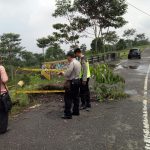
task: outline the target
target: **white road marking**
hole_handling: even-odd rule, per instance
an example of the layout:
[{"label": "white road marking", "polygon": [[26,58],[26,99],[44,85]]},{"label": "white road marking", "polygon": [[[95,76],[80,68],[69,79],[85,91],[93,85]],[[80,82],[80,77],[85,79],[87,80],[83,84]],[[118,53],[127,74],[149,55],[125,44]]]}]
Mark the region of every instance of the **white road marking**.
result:
[{"label": "white road marking", "polygon": [[147,106],[148,102],[148,81],[150,70],[150,64],[149,66],[146,77],[145,77],[144,92],[143,108],[143,131],[145,146],[145,150],[150,150],[150,132],[149,127],[150,129],[148,118],[148,110]]}]

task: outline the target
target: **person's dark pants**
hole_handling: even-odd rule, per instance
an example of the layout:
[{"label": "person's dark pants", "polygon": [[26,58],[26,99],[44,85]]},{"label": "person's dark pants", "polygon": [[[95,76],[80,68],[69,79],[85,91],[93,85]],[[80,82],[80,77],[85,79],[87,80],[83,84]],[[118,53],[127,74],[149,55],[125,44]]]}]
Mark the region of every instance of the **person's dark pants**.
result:
[{"label": "person's dark pants", "polygon": [[5,112],[3,109],[3,107],[1,103],[0,104],[0,134],[2,134],[6,132],[7,132],[8,122],[8,112]]},{"label": "person's dark pants", "polygon": [[88,77],[86,84],[84,85],[82,84],[83,80],[81,78],[80,92],[80,94],[82,106],[90,108],[91,106],[90,95],[89,84],[89,80],[90,80]]},{"label": "person's dark pants", "polygon": [[[72,115],[72,113],[76,115],[79,115],[79,92],[80,84],[72,84],[72,81],[70,81],[71,83],[70,89],[65,90],[65,94],[64,98],[65,104],[65,109],[64,114],[69,117],[73,116]],[[72,104],[73,106],[73,111],[72,108]]]}]

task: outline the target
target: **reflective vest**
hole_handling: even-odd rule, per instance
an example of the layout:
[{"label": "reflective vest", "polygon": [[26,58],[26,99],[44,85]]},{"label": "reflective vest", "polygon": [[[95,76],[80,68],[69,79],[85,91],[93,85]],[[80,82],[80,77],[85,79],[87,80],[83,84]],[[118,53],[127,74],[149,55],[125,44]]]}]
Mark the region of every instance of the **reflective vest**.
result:
[{"label": "reflective vest", "polygon": [[[91,76],[90,68],[89,61],[88,60],[84,60],[86,61],[87,71],[87,78],[90,78]],[[84,77],[83,76],[83,66],[81,69],[80,78]],[[81,63],[82,65],[82,61],[81,59]]]},{"label": "reflective vest", "polygon": [[90,67],[89,62],[88,60],[86,64],[88,69],[87,70],[87,78],[90,78],[91,76]]}]

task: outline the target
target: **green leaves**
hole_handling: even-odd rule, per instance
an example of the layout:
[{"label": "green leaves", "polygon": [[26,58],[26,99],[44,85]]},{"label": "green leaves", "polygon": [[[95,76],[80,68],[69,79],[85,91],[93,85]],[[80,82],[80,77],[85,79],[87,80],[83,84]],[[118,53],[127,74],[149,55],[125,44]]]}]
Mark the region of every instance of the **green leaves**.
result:
[{"label": "green leaves", "polygon": [[37,39],[37,46],[40,48],[46,48],[47,47],[49,43],[49,39],[44,37],[40,39]]},{"label": "green leaves", "polygon": [[57,31],[52,34],[57,38],[57,40],[61,43],[71,44],[69,45],[75,47],[78,45],[81,32],[83,32],[89,24],[89,20],[80,16],[78,16],[77,9],[76,5],[72,4],[71,0],[57,0],[56,3],[56,9],[53,15],[55,17],[63,17],[66,21],[66,23],[58,23],[53,25],[53,28]]},{"label": "green leaves", "polygon": [[124,92],[124,86],[125,80],[121,77],[118,75],[114,74],[112,70],[108,67],[109,66],[105,64],[101,64],[99,65],[98,65],[91,67],[91,71],[94,76],[94,92],[95,90],[99,100],[103,101],[107,99],[117,99],[127,95]]},{"label": "green leaves", "polygon": [[57,8],[53,14],[54,17],[61,17],[65,16],[69,13],[71,13],[75,11],[75,9],[71,4],[71,0],[56,0],[56,6]]},{"label": "green leaves", "polygon": [[[123,16],[126,12],[127,8],[127,5],[125,0],[75,0],[74,3],[75,6],[82,17],[87,19],[88,20],[88,24],[84,24],[84,28],[92,27],[93,31],[94,31],[93,34],[94,35],[96,40],[94,45],[95,45],[94,50],[97,52],[99,48],[97,39],[101,38],[103,44],[105,45],[105,41],[104,32],[109,32],[109,29],[112,28],[119,28],[126,24],[127,23]],[[105,48],[103,48],[104,52],[105,54]]]},{"label": "green leaves", "polygon": [[129,30],[125,30],[123,36],[127,38],[128,39],[132,37],[136,32],[136,30],[134,29],[127,29]]},{"label": "green leaves", "polygon": [[104,51],[104,44],[101,38],[96,38],[98,39],[94,39],[91,44],[91,47],[94,52],[96,49],[96,45],[97,47],[97,51],[103,53]]},{"label": "green leaves", "polygon": [[104,28],[104,29],[108,27],[113,27],[117,28],[123,26],[126,22],[122,16],[126,13],[127,7],[127,3],[126,5],[125,0],[104,0],[106,1],[100,0],[75,0],[75,4],[78,9],[78,11],[90,18],[90,22],[96,21],[99,27]]},{"label": "green leaves", "polygon": [[59,45],[55,44],[55,45],[48,48],[46,52],[46,61],[60,60],[64,59],[65,58],[65,54],[63,50],[61,49]]},{"label": "green leaves", "polygon": [[0,49],[2,53],[10,53],[11,51],[11,55],[15,55],[24,48],[20,46],[21,42],[20,36],[19,34],[11,33],[4,33],[4,34],[0,36]]},{"label": "green leaves", "polygon": [[115,31],[111,31],[107,33],[106,33],[104,37],[107,43],[114,45],[116,42],[117,44],[117,42],[119,38]]}]

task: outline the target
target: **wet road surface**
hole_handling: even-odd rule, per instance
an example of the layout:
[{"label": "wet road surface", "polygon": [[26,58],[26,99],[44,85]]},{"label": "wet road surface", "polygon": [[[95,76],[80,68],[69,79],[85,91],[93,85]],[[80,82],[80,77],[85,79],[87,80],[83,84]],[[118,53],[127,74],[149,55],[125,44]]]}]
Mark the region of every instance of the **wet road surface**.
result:
[{"label": "wet road surface", "polygon": [[[148,149],[149,141],[146,144],[146,137],[148,137],[147,133],[149,129],[148,125],[145,132],[144,131],[144,123],[150,124],[144,120],[143,117],[147,118],[149,122],[150,120],[150,100],[150,87],[148,88],[146,98],[145,96],[146,92],[144,88],[147,74],[150,62],[150,49],[146,49],[141,60],[124,60],[116,67],[115,71],[123,76],[126,80],[126,92],[131,95],[128,99],[117,102],[113,102],[105,104],[92,103],[93,107],[90,112],[82,111],[80,117],[75,117],[71,120],[66,121],[60,118],[62,114],[63,108],[62,110],[63,103],[56,103],[55,100],[34,109],[28,111],[22,114],[10,121],[10,131],[4,135],[0,135],[0,150],[141,150]],[[143,109],[143,102],[144,98],[148,102],[144,104],[145,104],[147,109]],[[142,112],[147,111],[147,116]],[[148,85],[150,85],[150,80],[148,80]]]}]

